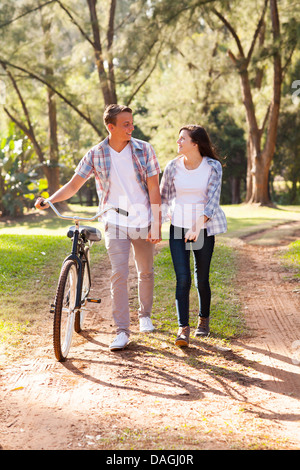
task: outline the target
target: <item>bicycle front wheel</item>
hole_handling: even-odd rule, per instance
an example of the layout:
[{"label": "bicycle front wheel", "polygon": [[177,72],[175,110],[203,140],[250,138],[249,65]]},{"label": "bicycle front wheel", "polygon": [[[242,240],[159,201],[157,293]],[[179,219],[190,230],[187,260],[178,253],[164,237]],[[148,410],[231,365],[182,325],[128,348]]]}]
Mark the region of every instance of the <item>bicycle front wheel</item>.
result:
[{"label": "bicycle front wheel", "polygon": [[91,286],[90,277],[90,252],[88,247],[85,247],[84,254],[82,257],[83,269],[82,281],[81,302],[83,309],[76,312],[75,319],[74,328],[77,333],[82,332],[85,314],[84,306],[87,298],[90,291]]},{"label": "bicycle front wheel", "polygon": [[74,326],[75,316],[76,296],[78,276],[77,265],[73,260],[69,260],[64,263],[62,268],[57,289],[54,308],[53,340],[55,356],[58,361],[64,361],[68,354],[71,344]]}]

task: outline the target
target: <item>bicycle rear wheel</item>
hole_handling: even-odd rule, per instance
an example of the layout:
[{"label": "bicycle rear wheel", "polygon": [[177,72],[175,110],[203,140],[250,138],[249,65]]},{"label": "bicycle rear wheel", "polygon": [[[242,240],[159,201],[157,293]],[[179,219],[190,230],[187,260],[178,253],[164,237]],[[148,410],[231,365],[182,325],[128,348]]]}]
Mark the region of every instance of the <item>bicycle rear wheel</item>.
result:
[{"label": "bicycle rear wheel", "polygon": [[75,317],[76,295],[78,276],[77,265],[73,260],[69,260],[64,263],[62,268],[58,284],[54,307],[53,341],[55,356],[58,361],[64,361],[68,354],[72,339]]}]

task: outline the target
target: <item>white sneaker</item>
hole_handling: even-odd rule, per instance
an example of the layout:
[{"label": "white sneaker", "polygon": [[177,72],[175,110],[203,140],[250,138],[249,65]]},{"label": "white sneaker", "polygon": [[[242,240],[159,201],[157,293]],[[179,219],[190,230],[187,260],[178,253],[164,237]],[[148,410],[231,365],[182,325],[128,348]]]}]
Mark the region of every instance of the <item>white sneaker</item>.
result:
[{"label": "white sneaker", "polygon": [[154,327],[150,318],[151,317],[142,317],[139,319],[140,325],[140,332],[149,332],[154,331],[155,328]]},{"label": "white sneaker", "polygon": [[129,342],[129,338],[127,334],[124,332],[120,332],[122,333],[119,333],[109,347],[111,351],[120,350],[124,349],[128,343]]}]

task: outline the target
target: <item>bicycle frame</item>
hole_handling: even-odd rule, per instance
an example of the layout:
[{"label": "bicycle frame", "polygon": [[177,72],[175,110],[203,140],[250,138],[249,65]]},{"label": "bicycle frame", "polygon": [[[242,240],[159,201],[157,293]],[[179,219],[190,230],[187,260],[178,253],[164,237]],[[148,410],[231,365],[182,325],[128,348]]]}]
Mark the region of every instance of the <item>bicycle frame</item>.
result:
[{"label": "bicycle frame", "polygon": [[[63,261],[63,265],[67,260],[73,260],[77,263],[78,267],[78,279],[76,297],[76,303],[75,310],[79,310],[82,306],[81,295],[82,290],[83,270],[83,263],[78,255],[79,231],[79,221],[92,221],[100,217],[105,213],[110,210],[114,210],[119,213],[128,217],[128,213],[122,209],[111,206],[108,206],[100,211],[94,216],[90,218],[87,218],[75,216],[65,216],[61,214],[55,207],[52,202],[46,199],[43,202],[42,206],[48,204],[55,213],[59,217],[63,219],[72,220],[75,225],[72,248],[71,254]],[[88,270],[88,274],[91,282],[90,269],[89,264],[87,260]]]}]

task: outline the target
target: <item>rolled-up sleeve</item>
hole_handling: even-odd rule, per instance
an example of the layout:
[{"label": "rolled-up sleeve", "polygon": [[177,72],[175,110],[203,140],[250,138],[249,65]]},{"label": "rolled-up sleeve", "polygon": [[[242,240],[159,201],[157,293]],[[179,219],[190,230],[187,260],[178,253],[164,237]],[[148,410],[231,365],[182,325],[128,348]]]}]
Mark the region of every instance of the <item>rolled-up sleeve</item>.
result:
[{"label": "rolled-up sleeve", "polygon": [[209,180],[207,192],[208,197],[208,201],[205,207],[204,213],[209,219],[213,218],[216,209],[220,208],[219,207],[221,189],[222,175],[222,165],[218,162],[217,168],[212,168],[211,174]]},{"label": "rolled-up sleeve", "polygon": [[161,172],[157,157],[153,148],[151,145],[148,145],[147,165],[146,169],[147,177],[150,177],[160,173]]},{"label": "rolled-up sleeve", "polygon": [[93,158],[92,151],[90,151],[86,153],[86,154],[81,160],[77,166],[75,170],[75,173],[82,177],[86,179],[90,177],[93,173],[94,171]]},{"label": "rolled-up sleeve", "polygon": [[175,197],[176,193],[174,184],[172,176],[172,173],[174,173],[174,163],[172,160],[166,167],[163,174],[160,185],[161,199],[162,219],[163,221],[170,220],[171,216],[170,212],[170,208],[172,201]]},{"label": "rolled-up sleeve", "polygon": [[162,203],[167,204],[169,204],[169,187],[170,183],[169,178],[169,166],[167,166],[164,171],[161,181],[160,187],[161,197]]}]

